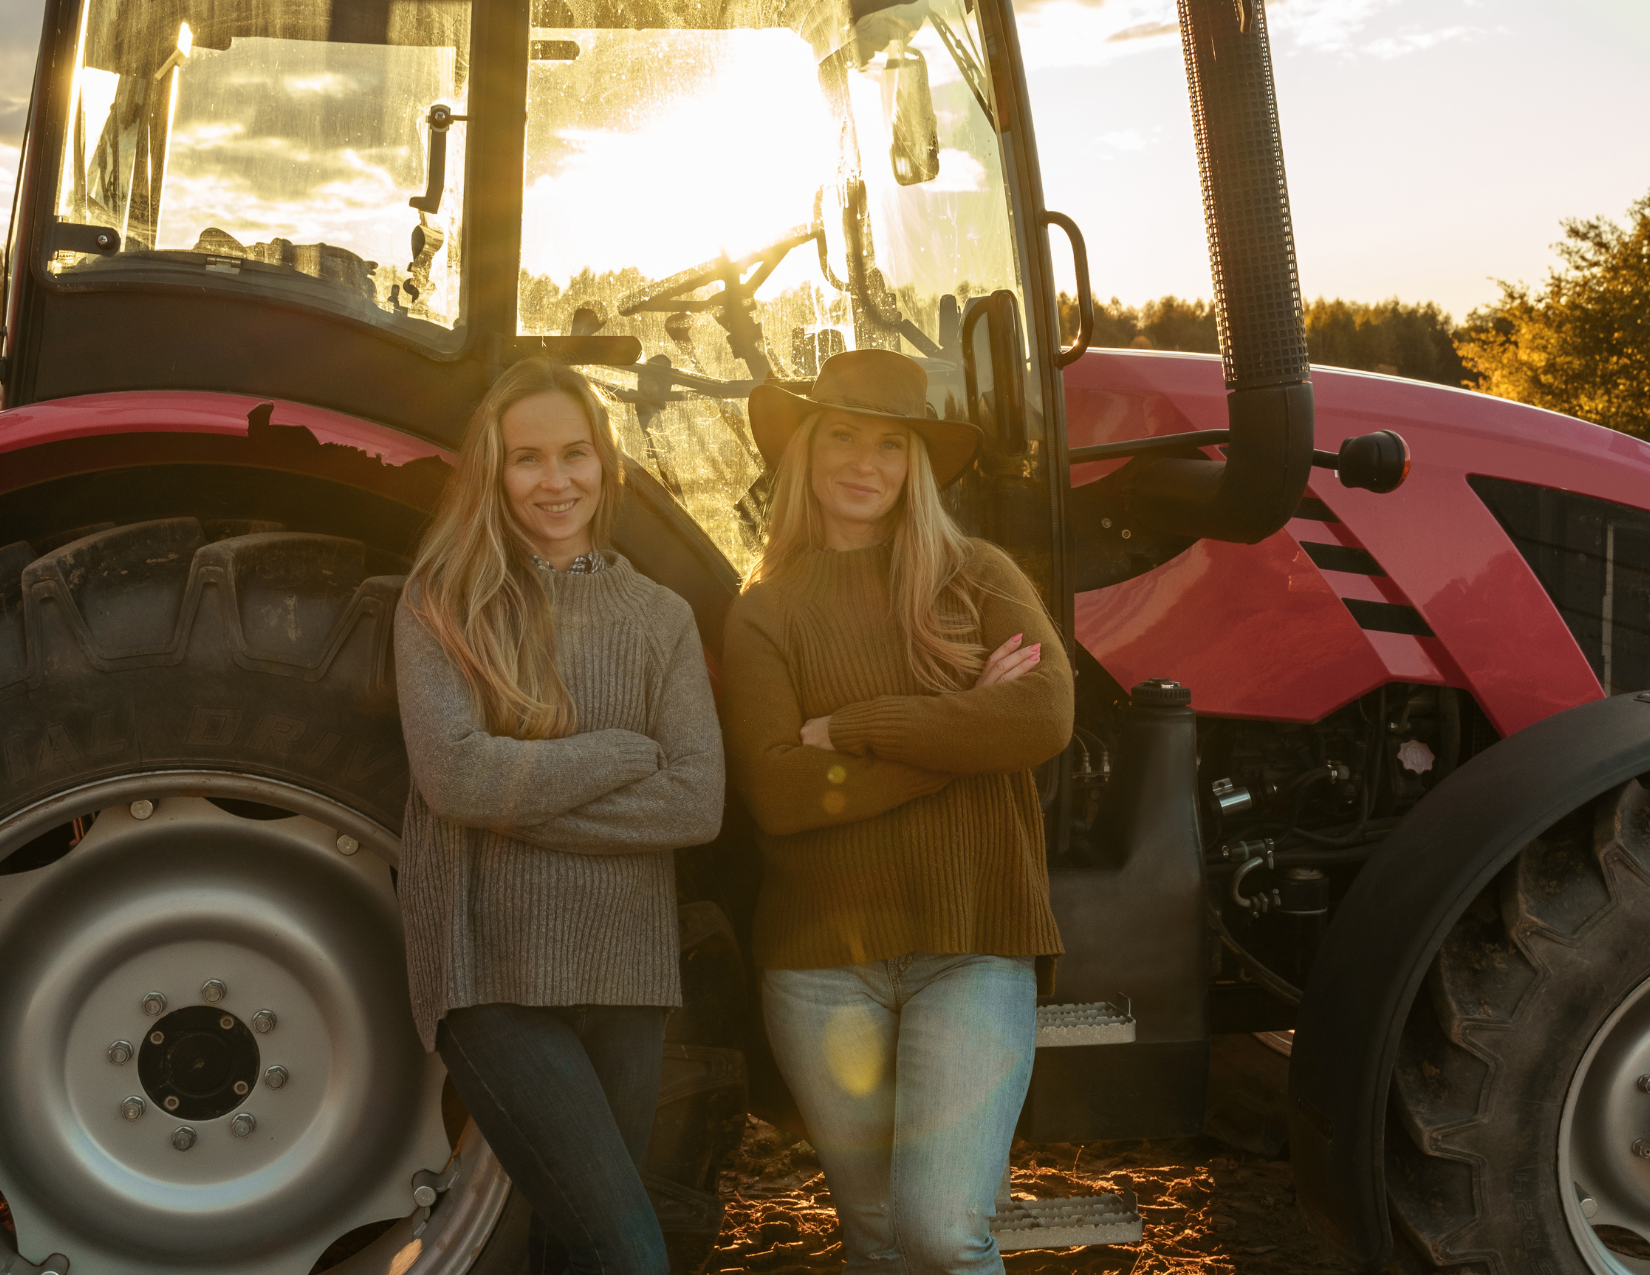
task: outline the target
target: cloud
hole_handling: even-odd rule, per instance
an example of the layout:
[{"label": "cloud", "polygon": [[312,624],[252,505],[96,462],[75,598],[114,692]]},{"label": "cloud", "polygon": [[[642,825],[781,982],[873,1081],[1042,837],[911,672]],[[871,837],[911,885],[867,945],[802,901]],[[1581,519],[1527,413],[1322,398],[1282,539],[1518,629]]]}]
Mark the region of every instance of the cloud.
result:
[{"label": "cloud", "polygon": [[1178,22],[1159,22],[1147,21],[1135,25],[1115,33],[1107,37],[1109,42],[1113,43],[1171,35],[1178,35]]},{"label": "cloud", "polygon": [[9,223],[13,200],[13,195],[20,156],[20,151],[18,147],[0,143],[0,242],[4,242],[9,236]]},{"label": "cloud", "polygon": [[1131,128],[1104,133],[1099,139],[1103,145],[1117,151],[1138,152],[1146,150],[1152,143],[1139,129]]},{"label": "cloud", "polygon": [[0,145],[15,146],[20,140],[25,121],[41,27],[43,0],[0,0]]},{"label": "cloud", "polygon": [[987,190],[986,173],[984,166],[976,157],[967,152],[951,148],[944,148],[939,153],[940,167],[938,177],[922,186],[925,192],[973,193]]},{"label": "cloud", "polygon": [[1274,0],[1267,8],[1267,22],[1276,43],[1314,52],[1350,52],[1371,18],[1381,11],[1397,4],[1400,0]]},{"label": "cloud", "polygon": [[[1124,56],[1178,45],[1178,18],[1174,0],[1016,0],[1015,8],[1027,70],[1099,66]],[[1456,25],[1427,30],[1399,23],[1399,10],[1424,11],[1412,0],[1268,0],[1267,17],[1275,56],[1301,53],[1387,60],[1428,50],[1442,43],[1478,35],[1478,28]]]},{"label": "cloud", "polygon": [[1028,71],[1064,67],[1101,65],[1122,57],[1178,45],[1178,24],[1174,0],[1019,0],[1014,4],[1023,57]]},{"label": "cloud", "polygon": [[1424,51],[1451,40],[1467,37],[1478,33],[1478,29],[1464,26],[1456,26],[1430,31],[1412,31],[1376,39],[1362,46],[1361,51],[1383,59],[1395,58],[1411,53]]}]

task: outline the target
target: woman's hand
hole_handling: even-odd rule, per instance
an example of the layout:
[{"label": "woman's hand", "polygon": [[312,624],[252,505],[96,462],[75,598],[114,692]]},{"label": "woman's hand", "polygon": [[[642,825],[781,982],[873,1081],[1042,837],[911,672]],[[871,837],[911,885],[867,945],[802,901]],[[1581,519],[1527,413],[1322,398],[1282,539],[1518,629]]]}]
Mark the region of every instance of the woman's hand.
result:
[{"label": "woman's hand", "polygon": [[976,689],[1011,681],[1036,668],[1040,657],[1040,642],[1022,649],[1023,634],[1016,634],[1007,640],[992,653],[974,685]]},{"label": "woman's hand", "polygon": [[830,716],[807,719],[801,729],[801,743],[805,746],[811,746],[829,751],[834,751],[829,732]]}]

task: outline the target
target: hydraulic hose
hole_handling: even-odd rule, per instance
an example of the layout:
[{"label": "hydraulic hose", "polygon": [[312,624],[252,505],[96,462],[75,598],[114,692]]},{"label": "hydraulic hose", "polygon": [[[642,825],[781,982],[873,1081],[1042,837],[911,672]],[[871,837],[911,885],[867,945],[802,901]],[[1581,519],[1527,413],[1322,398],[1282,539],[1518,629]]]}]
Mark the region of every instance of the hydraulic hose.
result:
[{"label": "hydraulic hose", "polygon": [[1226,460],[1162,458],[1139,461],[1129,487],[1139,523],[1154,531],[1250,543],[1276,532],[1294,513],[1310,473],[1313,454],[1313,405],[1307,346],[1263,0],[1179,0],[1179,14],[1198,151],[1228,401],[1230,436]]}]

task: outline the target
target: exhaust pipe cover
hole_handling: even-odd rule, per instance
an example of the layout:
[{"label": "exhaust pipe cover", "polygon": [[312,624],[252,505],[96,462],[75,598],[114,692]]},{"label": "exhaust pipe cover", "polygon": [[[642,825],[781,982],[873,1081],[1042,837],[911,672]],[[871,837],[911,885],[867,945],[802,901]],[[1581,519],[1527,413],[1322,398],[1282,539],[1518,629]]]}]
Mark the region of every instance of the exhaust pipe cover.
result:
[{"label": "exhaust pipe cover", "polygon": [[1232,390],[1298,383],[1309,379],[1309,360],[1264,7],[1260,0],[1179,0],[1179,13],[1197,145],[1227,387]]},{"label": "exhaust pipe cover", "polygon": [[1163,533],[1254,544],[1279,530],[1295,511],[1310,474],[1314,444],[1310,370],[1263,4],[1258,0],[1179,0],[1179,11],[1200,164],[1228,399],[1230,438],[1225,460],[1140,458],[1112,477],[1141,527]]}]

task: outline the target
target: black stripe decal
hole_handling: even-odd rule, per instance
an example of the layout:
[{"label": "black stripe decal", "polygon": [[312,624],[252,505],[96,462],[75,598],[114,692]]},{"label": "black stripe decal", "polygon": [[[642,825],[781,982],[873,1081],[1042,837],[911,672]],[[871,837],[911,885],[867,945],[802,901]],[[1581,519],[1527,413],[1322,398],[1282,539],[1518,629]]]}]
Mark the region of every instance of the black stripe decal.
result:
[{"label": "black stripe decal", "polygon": [[1337,544],[1329,544],[1300,541],[1301,546],[1316,566],[1325,570],[1372,576],[1383,576],[1387,574],[1372,555],[1364,549]]},{"label": "black stripe decal", "polygon": [[1341,521],[1321,499],[1303,495],[1292,516],[1293,518],[1330,523],[1335,523]]},{"label": "black stripe decal", "polygon": [[1365,630],[1396,633],[1420,637],[1436,636],[1414,606],[1347,598],[1342,598],[1343,602],[1361,627]]}]

